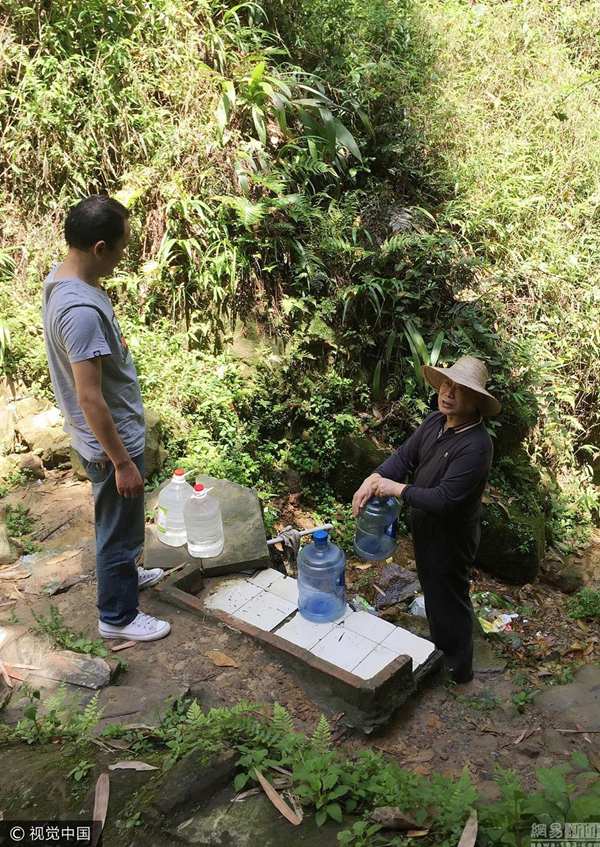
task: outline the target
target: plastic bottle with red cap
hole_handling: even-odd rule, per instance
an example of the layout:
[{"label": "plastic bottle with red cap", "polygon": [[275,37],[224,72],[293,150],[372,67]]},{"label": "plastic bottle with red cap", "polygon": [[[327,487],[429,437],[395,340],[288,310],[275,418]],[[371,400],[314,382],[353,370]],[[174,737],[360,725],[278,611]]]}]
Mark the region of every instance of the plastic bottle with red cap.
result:
[{"label": "plastic bottle with red cap", "polygon": [[209,558],[216,557],[222,552],[224,544],[224,535],[221,509],[219,501],[216,497],[210,495],[211,488],[207,489],[200,483],[196,483],[192,495],[185,504],[184,510],[185,526],[187,534],[187,546],[189,554],[194,557]]},{"label": "plastic bottle with red cap", "polygon": [[184,516],[184,506],[193,494],[193,487],[186,481],[184,469],[179,468],[174,471],[171,481],[159,493],[156,521],[156,526],[159,539],[168,546],[180,546],[186,543],[187,537]]}]

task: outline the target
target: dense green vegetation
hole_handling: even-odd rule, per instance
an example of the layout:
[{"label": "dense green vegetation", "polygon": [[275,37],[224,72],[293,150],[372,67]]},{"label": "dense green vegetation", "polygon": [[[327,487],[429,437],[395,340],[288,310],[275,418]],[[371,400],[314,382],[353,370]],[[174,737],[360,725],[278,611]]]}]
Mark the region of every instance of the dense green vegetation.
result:
[{"label": "dense green vegetation", "polygon": [[[265,500],[286,489],[290,470],[298,474],[316,509],[348,514],[328,486],[343,453],[343,438],[362,429],[373,432],[385,443],[395,444],[421,419],[429,404],[417,367],[422,360],[449,362],[464,352],[485,356],[493,376],[491,388],[504,402],[503,416],[489,423],[498,447],[494,486],[506,500],[515,495],[527,512],[545,511],[549,541],[567,546],[581,542],[600,505],[591,477],[600,439],[597,369],[600,358],[598,211],[600,178],[597,7],[582,0],[474,4],[453,0],[370,0],[368,4],[330,0],[228,4],[219,0],[128,0],[115,6],[94,0],[52,4],[1,0],[0,120],[2,131],[0,198],[4,222],[0,259],[0,348],[4,370],[39,393],[50,392],[39,315],[39,287],[52,259],[60,257],[60,221],[66,206],[88,192],[108,190],[131,207],[134,235],[126,263],[110,285],[139,368],[145,400],[161,414],[172,463],[180,461],[257,486]],[[248,362],[240,362],[242,328],[256,336]]]},{"label": "dense green vegetation", "polygon": [[[392,847],[414,843],[447,847],[456,846],[472,808],[477,809],[479,820],[478,844],[487,846],[528,844],[534,823],[596,822],[600,783],[586,756],[575,752],[568,763],[557,767],[537,769],[537,790],[526,790],[515,772],[495,768],[500,799],[490,804],[480,797],[466,767],[458,778],[440,775],[427,777],[414,773],[370,750],[347,755],[333,746],[330,725],[322,715],[311,737],[296,731],[290,714],[276,702],[268,715],[255,704],[241,703],[232,708],[204,710],[197,700],[184,699],[176,702],[157,728],[128,729],[116,723],[105,727],[99,737],[93,732],[102,713],[94,699],[82,710],[68,704],[61,689],[45,702],[42,711],[39,692],[33,690],[24,716],[15,728],[4,727],[0,743],[60,744],[66,761],[76,763],[67,776],[77,784],[87,779],[96,752],[90,742],[117,739],[126,742],[131,754],[157,767],[157,778],[140,790],[127,805],[128,818],[121,814],[121,828],[125,830],[152,824],[153,817],[144,812],[160,788],[161,775],[189,755],[206,767],[222,750],[233,749],[237,756],[237,773],[233,786],[238,792],[256,784],[256,770],[271,779],[284,773],[288,780],[287,787],[320,827],[328,820],[344,825],[337,842],[354,847]],[[406,816],[416,837],[414,842],[409,833],[394,834],[371,820],[374,808],[393,807]]]}]

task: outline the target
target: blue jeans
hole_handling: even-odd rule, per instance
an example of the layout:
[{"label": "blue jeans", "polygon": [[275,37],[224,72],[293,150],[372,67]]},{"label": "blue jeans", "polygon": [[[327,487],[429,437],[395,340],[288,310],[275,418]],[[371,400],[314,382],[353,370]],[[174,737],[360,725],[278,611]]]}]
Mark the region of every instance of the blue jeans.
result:
[{"label": "blue jeans", "polygon": [[[90,462],[80,457],[85,471],[92,484],[95,512],[97,597],[100,621],[117,626],[125,626],[138,615],[138,585],[137,562],[143,552],[145,528],[144,496],[125,498],[119,495],[116,488],[114,466],[109,460],[102,462]],[[144,474],[144,453],[132,458],[143,478]]]}]

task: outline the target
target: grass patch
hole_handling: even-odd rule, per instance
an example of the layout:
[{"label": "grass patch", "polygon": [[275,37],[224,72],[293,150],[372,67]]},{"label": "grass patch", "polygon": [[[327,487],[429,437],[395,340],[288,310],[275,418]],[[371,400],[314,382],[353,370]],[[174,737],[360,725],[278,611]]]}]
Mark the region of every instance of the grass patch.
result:
[{"label": "grass patch", "polygon": [[55,647],[93,656],[104,657],[108,656],[108,651],[100,639],[89,639],[85,634],[71,630],[66,624],[60,612],[56,606],[51,606],[48,616],[33,614],[37,625],[31,630],[35,633],[47,636]]}]

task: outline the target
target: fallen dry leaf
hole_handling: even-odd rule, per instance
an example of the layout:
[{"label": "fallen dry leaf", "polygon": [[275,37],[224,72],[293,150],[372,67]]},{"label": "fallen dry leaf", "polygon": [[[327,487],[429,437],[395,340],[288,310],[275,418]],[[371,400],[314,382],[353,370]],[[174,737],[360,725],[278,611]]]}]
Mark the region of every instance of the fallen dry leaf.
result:
[{"label": "fallen dry leaf", "polygon": [[419,830],[410,830],[406,832],[406,836],[416,838],[425,836],[429,834],[429,829],[423,829]]},{"label": "fallen dry leaf", "polygon": [[130,760],[128,761],[123,761],[110,765],[109,766],[109,770],[126,770],[128,769],[138,771],[144,771],[157,770],[158,768],[142,761]]},{"label": "fallen dry leaf", "polygon": [[283,799],[259,771],[256,768],[254,771],[256,778],[271,802],[286,819],[295,826],[299,826],[302,822],[302,818],[297,815]]},{"label": "fallen dry leaf", "polygon": [[93,830],[91,843],[91,847],[96,847],[100,839],[104,826],[107,815],[110,791],[110,783],[108,773],[102,773],[99,777],[96,783],[93,816]]},{"label": "fallen dry leaf", "polygon": [[216,667],[230,667],[239,668],[239,664],[234,659],[219,651],[210,651],[204,655],[211,660]]},{"label": "fallen dry leaf", "polygon": [[476,810],[472,810],[472,811],[461,836],[458,847],[474,847],[477,839],[478,829],[478,819]]},{"label": "fallen dry leaf", "polygon": [[438,715],[432,714],[427,718],[426,723],[428,729],[433,730],[439,730],[442,726],[442,722]]}]

